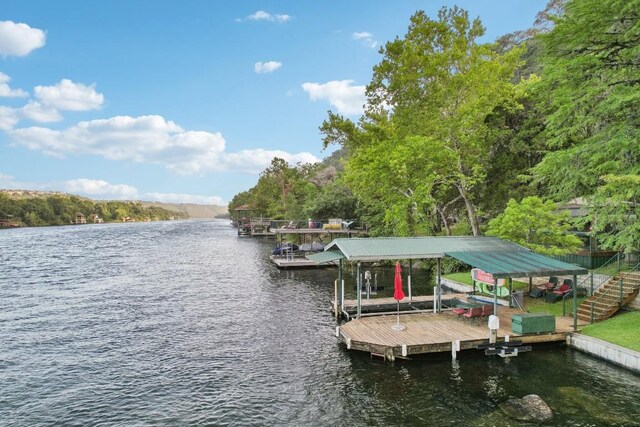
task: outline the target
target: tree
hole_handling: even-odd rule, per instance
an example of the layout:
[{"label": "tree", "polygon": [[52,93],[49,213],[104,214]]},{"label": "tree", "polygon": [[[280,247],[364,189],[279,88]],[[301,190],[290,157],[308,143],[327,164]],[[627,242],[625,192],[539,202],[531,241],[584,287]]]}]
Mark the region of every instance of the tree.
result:
[{"label": "tree", "polygon": [[640,175],[640,53],[640,0],[569,0],[553,19],[554,25],[551,31],[539,35],[543,45],[542,58],[543,67],[539,90],[547,101],[544,107],[547,115],[544,134],[549,152],[534,170],[535,181],[545,187],[549,195],[559,200],[592,195],[604,183],[601,177],[608,175]]},{"label": "tree", "polygon": [[614,250],[623,250],[628,253],[635,252],[640,252],[640,175],[608,175],[603,178],[604,184],[597,191],[593,200],[590,217],[594,233],[597,237],[602,247]]},{"label": "tree", "polygon": [[555,204],[551,201],[543,202],[539,197],[531,196],[525,198],[519,203],[512,199],[507,203],[505,211],[489,222],[486,234],[512,241],[528,248],[538,253],[548,255],[560,255],[577,251],[581,248],[582,243],[578,237],[567,233],[570,226],[568,222],[569,215],[567,212],[557,213]]},{"label": "tree", "polygon": [[[413,15],[406,35],[386,44],[381,50],[384,59],[374,67],[372,80],[367,87],[367,111],[357,126],[340,116],[331,113],[321,128],[325,144],[336,142],[348,146],[352,155],[347,166],[357,163],[357,168],[368,168],[361,175],[371,178],[393,170],[390,165],[412,165],[411,177],[386,173],[387,181],[368,181],[371,192],[368,198],[394,211],[384,217],[384,221],[397,220],[400,231],[412,233],[412,213],[420,212],[420,205],[443,206],[458,198],[465,209],[474,235],[480,234],[476,196],[482,189],[492,143],[492,133],[486,118],[498,107],[509,109],[517,108],[512,78],[519,63],[520,47],[502,53],[487,44],[479,44],[476,40],[484,35],[484,29],[478,19],[470,21],[466,10],[441,8],[437,20],[431,20],[422,10]],[[353,192],[361,199],[366,189],[364,180]],[[418,157],[424,159],[431,157],[425,170],[414,160]],[[406,206],[398,205],[398,191],[406,195]],[[382,194],[370,182],[376,182],[390,190]],[[418,182],[412,176],[421,177],[420,188],[410,186]],[[410,145],[412,149],[402,150],[403,143]],[[361,154],[357,151],[369,149],[370,153]],[[372,153],[383,157],[373,158]],[[352,178],[349,183],[358,185]]]}]

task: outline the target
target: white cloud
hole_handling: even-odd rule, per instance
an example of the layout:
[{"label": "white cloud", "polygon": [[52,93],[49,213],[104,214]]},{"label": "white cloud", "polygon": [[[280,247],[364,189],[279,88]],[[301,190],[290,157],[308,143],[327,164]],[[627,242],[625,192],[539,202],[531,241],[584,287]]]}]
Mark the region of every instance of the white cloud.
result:
[{"label": "white cloud", "polygon": [[354,32],[351,37],[355,40],[361,41],[362,42],[367,46],[371,48],[375,48],[378,44],[378,42],[377,41],[373,39],[373,35],[371,33],[367,32]]},{"label": "white cloud", "polygon": [[289,15],[283,14],[272,14],[262,10],[259,10],[253,14],[246,17],[245,20],[260,21],[269,21],[273,22],[284,23],[289,21],[293,18]]},{"label": "white cloud", "polygon": [[311,101],[322,100],[326,100],[341,113],[349,115],[363,114],[363,106],[366,101],[365,92],[367,87],[363,86],[352,86],[353,80],[342,80],[340,81],[331,81],[323,84],[315,83],[304,83],[302,86],[303,90],[308,93]]},{"label": "white cloud", "polygon": [[186,194],[170,193],[146,193],[143,197],[145,201],[154,201],[166,203],[182,203],[199,204],[212,205],[225,206],[226,204],[221,197],[215,196],[207,196]]},{"label": "white cloud", "polygon": [[7,131],[11,130],[17,124],[19,120],[18,115],[15,109],[8,107],[4,106],[0,106],[0,130]]},{"label": "white cloud", "polygon": [[7,56],[11,55],[18,56],[26,56],[32,51],[45,45],[46,37],[44,31],[36,28],[32,28],[28,25],[23,23],[16,23],[12,21],[0,21],[0,56]]},{"label": "white cloud", "polygon": [[9,76],[2,72],[0,72],[0,97],[27,97],[28,93],[20,89],[11,89],[8,83],[11,79]]},{"label": "white cloud", "polygon": [[71,153],[79,155],[97,155],[112,160],[163,164],[170,170],[178,174],[188,175],[210,171],[222,171],[231,170],[250,173],[257,173],[267,167],[274,156],[282,157],[293,162],[317,162],[317,158],[309,153],[292,154],[278,151],[256,150],[246,150],[239,153],[225,153],[226,142],[220,133],[212,133],[201,131],[186,131],[172,121],[166,121],[161,115],[135,117],[118,116],[107,119],[85,121],[64,130],[54,130],[42,127],[33,127],[10,130],[8,134],[12,143],[42,152],[47,155],[61,157]]},{"label": "white cloud", "polygon": [[0,172],[0,188],[12,188],[13,183],[15,182],[15,177],[10,175],[6,174]]},{"label": "white cloud", "polygon": [[85,111],[100,108],[104,102],[104,98],[103,94],[97,93],[93,85],[88,86],[81,83],[75,83],[68,79],[62,79],[59,83],[53,86],[35,86],[34,91],[35,97],[44,105],[60,110],[77,111]]},{"label": "white cloud", "polygon": [[298,163],[316,163],[320,161],[317,157],[310,153],[304,152],[294,154],[279,150],[251,149],[241,151],[234,153],[225,153],[224,157],[224,161],[227,169],[254,174],[258,174],[269,166],[274,157],[278,157],[284,159],[290,164],[294,165]]},{"label": "white cloud", "polygon": [[267,62],[258,62],[254,64],[254,71],[259,74],[262,73],[270,73],[278,69],[282,66],[282,62],[273,61],[269,61]]},{"label": "white cloud", "polygon": [[132,186],[124,184],[111,184],[105,181],[91,179],[81,178],[63,182],[60,186],[60,190],[66,192],[79,195],[88,196],[92,198],[130,200],[138,198],[138,190]]},{"label": "white cloud", "polygon": [[41,123],[45,123],[61,121],[63,118],[57,110],[53,108],[44,106],[40,103],[36,101],[31,101],[20,110],[23,116],[31,120]]}]

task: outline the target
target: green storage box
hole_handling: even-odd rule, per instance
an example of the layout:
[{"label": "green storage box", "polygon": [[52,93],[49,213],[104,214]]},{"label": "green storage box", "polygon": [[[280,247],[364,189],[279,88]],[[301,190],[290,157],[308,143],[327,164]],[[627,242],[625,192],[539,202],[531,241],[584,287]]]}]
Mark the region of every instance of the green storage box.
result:
[{"label": "green storage box", "polygon": [[512,332],[518,334],[525,334],[542,333],[555,332],[555,316],[547,313],[525,313],[521,314],[516,314],[512,315]]}]

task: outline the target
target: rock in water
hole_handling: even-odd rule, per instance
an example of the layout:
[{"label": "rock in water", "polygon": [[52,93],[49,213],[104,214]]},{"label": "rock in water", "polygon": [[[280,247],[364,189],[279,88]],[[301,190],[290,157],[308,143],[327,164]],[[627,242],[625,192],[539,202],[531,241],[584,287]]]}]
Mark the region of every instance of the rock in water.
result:
[{"label": "rock in water", "polygon": [[548,405],[537,395],[531,394],[523,397],[522,399],[512,398],[500,404],[500,408],[509,416],[517,420],[532,422],[545,422],[551,420],[554,415]]}]

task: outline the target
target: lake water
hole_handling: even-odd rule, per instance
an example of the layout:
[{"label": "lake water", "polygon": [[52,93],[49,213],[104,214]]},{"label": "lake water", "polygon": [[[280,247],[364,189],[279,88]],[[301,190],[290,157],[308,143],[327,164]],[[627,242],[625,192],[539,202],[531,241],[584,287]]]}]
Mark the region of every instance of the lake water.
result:
[{"label": "lake water", "polygon": [[0,426],[93,425],[250,425],[325,426],[342,424],[354,426],[467,425],[480,426],[521,425],[503,418],[497,405],[510,397],[537,393],[554,409],[553,425],[594,426],[607,425],[640,425],[640,377],[562,346],[542,347],[508,360],[463,351],[456,363],[447,355],[383,364],[366,354],[347,351],[335,338],[335,323],[329,310],[337,270],[280,271],[268,262],[273,239],[238,238],[226,220],[174,222],[93,225],[5,230],[0,231]]}]

